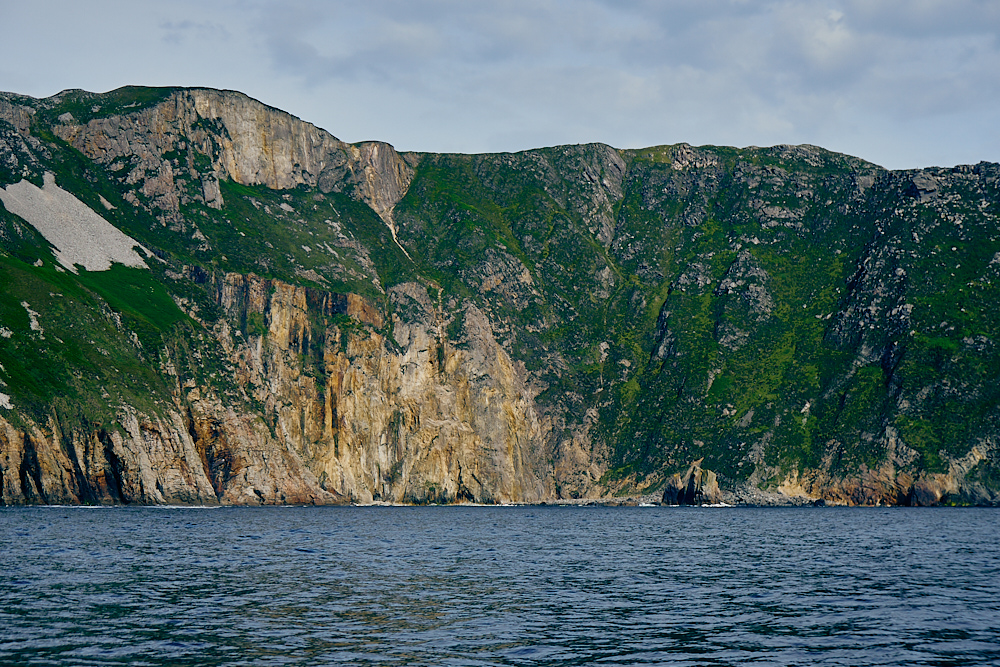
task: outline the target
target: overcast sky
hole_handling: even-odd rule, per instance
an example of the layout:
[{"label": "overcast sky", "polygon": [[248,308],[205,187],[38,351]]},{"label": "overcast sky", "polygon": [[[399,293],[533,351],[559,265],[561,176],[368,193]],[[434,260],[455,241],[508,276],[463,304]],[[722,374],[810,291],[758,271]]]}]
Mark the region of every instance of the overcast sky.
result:
[{"label": "overcast sky", "polygon": [[837,0],[812,2],[733,0],[282,0],[92,0],[0,0],[0,89],[44,98],[68,87],[103,92],[127,84],[202,86],[235,89],[318,125],[345,141],[386,140],[402,151],[489,152],[598,141],[625,148],[682,142],[738,146],[809,143],[856,155],[892,169],[1000,160],[1000,0]]}]

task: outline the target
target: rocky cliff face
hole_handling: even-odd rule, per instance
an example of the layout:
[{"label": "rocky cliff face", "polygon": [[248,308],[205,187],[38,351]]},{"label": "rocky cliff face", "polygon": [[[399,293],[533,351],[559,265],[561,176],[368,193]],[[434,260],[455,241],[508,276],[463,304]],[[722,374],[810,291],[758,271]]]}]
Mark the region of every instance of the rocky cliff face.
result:
[{"label": "rocky cliff face", "polygon": [[[279,439],[306,461],[324,489],[356,501],[429,502],[495,502],[536,501],[552,496],[539,453],[532,447],[542,436],[532,397],[524,384],[523,375],[494,339],[487,321],[473,303],[461,304],[454,322],[447,322],[422,285],[407,282],[392,288],[389,295],[397,311],[408,314],[385,323],[375,309],[352,294],[345,298],[257,278],[228,275],[221,286],[222,306],[239,318],[262,314],[268,330],[262,336],[225,342],[243,373],[244,391],[261,404]],[[330,325],[328,318],[341,313],[353,319],[354,329]],[[451,339],[444,329],[456,323],[458,336]]]},{"label": "rocky cliff face", "polygon": [[47,179],[141,244],[144,265],[66,274],[41,227],[0,208],[0,494],[5,502],[285,503],[388,502],[529,502],[657,493],[669,501],[875,504],[998,503],[1000,467],[995,298],[1000,280],[1000,166],[892,172],[811,146],[738,149],[670,146],[624,152],[598,143],[495,155],[401,155],[384,143],[345,144],[319,128],[235,92],[129,88],[102,95],[69,90],[45,101],[0,94],[0,186]]},{"label": "rocky cliff face", "polygon": [[[389,223],[392,209],[406,191],[413,169],[390,145],[380,142],[368,142],[353,146],[340,141],[322,129],[238,93],[196,89],[175,92],[160,103],[132,114],[95,118],[82,125],[68,111],[52,131],[88,157],[118,173],[124,170],[125,178],[167,215],[177,215],[180,205],[187,203],[186,186],[192,179],[200,184],[191,199],[221,208],[218,180],[226,178],[243,185],[261,185],[278,191],[305,185],[327,192],[349,188]],[[208,167],[197,162],[208,157]]]},{"label": "rocky cliff face", "polygon": [[677,473],[668,480],[662,498],[663,503],[673,505],[710,505],[723,503],[723,496],[718,484],[717,476],[713,471],[701,469],[702,459],[694,462],[683,475]]},{"label": "rocky cliff face", "polygon": [[[552,497],[552,488],[535,443],[542,440],[542,428],[521,372],[497,344],[481,312],[471,303],[460,309],[460,337],[451,340],[442,332],[446,324],[423,286],[407,283],[392,289],[392,298],[412,316],[405,322],[397,316],[388,328],[392,341],[376,331],[384,326],[379,312],[358,296],[333,294],[251,276],[223,275],[213,289],[226,315],[210,329],[223,352],[226,391],[194,379],[200,359],[175,348],[161,357],[164,373],[173,380],[173,404],[163,417],[143,415],[123,405],[110,425],[96,428],[78,424],[61,425],[53,415],[43,426],[31,422],[19,429],[4,420],[0,441],[4,455],[2,496],[5,503],[149,502],[214,504],[384,502],[535,502]],[[265,331],[247,335],[238,327],[258,315]],[[330,323],[339,314],[349,325]]]}]

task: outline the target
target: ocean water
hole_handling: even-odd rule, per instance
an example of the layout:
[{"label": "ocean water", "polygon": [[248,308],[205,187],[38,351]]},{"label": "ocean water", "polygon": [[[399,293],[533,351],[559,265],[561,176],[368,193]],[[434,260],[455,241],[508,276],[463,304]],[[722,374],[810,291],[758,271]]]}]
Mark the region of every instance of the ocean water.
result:
[{"label": "ocean water", "polygon": [[114,508],[0,508],[0,664],[49,665],[1000,665],[1000,510],[932,508],[626,508],[542,507]]}]

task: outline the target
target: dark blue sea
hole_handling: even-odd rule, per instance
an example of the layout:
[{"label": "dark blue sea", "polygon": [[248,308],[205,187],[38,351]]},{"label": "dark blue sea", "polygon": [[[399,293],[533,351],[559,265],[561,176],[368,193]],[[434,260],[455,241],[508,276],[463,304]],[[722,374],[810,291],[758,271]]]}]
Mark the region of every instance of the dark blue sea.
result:
[{"label": "dark blue sea", "polygon": [[141,508],[0,508],[0,664],[46,665],[1000,665],[1000,509],[536,507]]}]

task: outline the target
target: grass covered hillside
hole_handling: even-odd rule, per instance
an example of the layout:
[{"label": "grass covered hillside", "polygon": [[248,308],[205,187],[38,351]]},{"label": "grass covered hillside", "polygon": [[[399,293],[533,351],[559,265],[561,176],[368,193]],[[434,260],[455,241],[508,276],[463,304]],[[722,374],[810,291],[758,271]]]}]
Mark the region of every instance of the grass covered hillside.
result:
[{"label": "grass covered hillside", "polygon": [[[0,209],[0,415],[7,425],[3,496],[11,502],[44,501],[46,488],[65,488],[79,502],[155,502],[175,483],[184,502],[293,502],[300,498],[426,501],[548,500],[657,494],[695,462],[714,472],[727,499],[746,502],[813,501],[858,504],[996,503],[1000,498],[999,302],[1000,260],[1000,165],[990,164],[896,172],[809,145],[756,148],[665,146],[626,151],[595,143],[492,155],[400,154],[384,143],[345,144],[320,129],[233,92],[125,88],[102,96],[73,90],[44,100],[0,95],[0,186],[10,195],[25,180],[50,198],[65,190],[134,241],[144,265],[88,271],[9,206]],[[176,443],[177,459],[136,453],[157,438]],[[143,441],[143,421],[165,425]],[[53,463],[36,452],[48,441]]]}]

